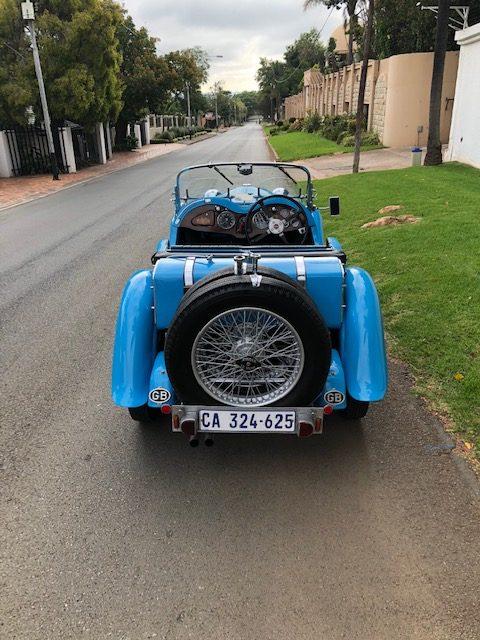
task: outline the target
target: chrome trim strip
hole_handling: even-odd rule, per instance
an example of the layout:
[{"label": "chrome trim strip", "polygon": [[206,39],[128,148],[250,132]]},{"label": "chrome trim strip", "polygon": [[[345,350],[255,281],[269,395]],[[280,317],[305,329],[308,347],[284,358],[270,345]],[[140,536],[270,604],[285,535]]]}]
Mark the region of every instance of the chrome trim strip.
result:
[{"label": "chrome trim strip", "polygon": [[297,280],[305,286],[306,280],[306,272],[305,261],[304,256],[294,256],[296,270]]},{"label": "chrome trim strip", "polygon": [[184,269],[184,285],[185,289],[190,288],[194,283],[193,278],[193,274],[196,257],[188,257],[185,262]]}]

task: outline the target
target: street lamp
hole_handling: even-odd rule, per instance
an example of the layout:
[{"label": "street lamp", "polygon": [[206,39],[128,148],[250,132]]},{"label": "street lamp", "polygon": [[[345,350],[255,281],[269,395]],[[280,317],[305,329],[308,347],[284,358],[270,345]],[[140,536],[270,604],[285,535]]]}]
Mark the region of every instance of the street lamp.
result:
[{"label": "street lamp", "polygon": [[35,17],[33,3],[29,0],[21,3],[22,12],[22,16],[26,23],[31,39],[32,49],[36,76],[39,88],[40,98],[42,107],[44,123],[49,151],[51,167],[54,180],[59,180],[59,171],[55,151],[47,100],[44,84],[43,77],[38,49],[34,24]]}]

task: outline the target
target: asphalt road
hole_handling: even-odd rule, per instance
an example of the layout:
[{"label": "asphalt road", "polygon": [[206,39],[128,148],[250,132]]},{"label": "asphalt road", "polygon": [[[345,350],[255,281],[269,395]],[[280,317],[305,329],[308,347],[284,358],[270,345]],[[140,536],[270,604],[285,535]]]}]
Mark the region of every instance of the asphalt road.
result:
[{"label": "asphalt road", "polygon": [[182,166],[210,160],[266,159],[268,154],[259,126],[249,125],[152,161],[89,182],[0,214],[1,494],[1,639],[143,639],[274,640],[478,639],[480,635],[479,576],[479,513],[474,480],[445,448],[438,423],[411,394],[408,376],[400,366],[393,366],[389,399],[372,409],[360,428],[331,418],[325,436],[305,440],[263,436],[217,438],[215,447],[193,449],[166,428],[140,428],[110,402],[110,362],[114,319],[123,284],[132,270],[145,266],[157,239],[166,234],[171,210],[170,195],[174,175]]}]

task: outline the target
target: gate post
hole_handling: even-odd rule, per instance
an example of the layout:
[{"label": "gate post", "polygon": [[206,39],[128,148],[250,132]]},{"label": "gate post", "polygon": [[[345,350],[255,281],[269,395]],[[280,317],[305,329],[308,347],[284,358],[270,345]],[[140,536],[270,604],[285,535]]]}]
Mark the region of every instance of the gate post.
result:
[{"label": "gate post", "polygon": [[103,132],[103,123],[96,123],[95,128],[95,134],[97,146],[99,162],[101,164],[106,164],[107,161],[105,144],[105,140]]},{"label": "gate post", "polygon": [[0,177],[12,177],[14,174],[13,168],[13,164],[9,149],[5,131],[0,131]]},{"label": "gate post", "polygon": [[63,127],[59,128],[59,132],[60,136],[63,136],[63,149],[62,147],[63,162],[69,173],[77,173],[76,163],[73,144],[71,127]]},{"label": "gate post", "polygon": [[140,126],[139,124],[135,124],[134,127],[134,134],[137,139],[137,148],[141,148],[142,146],[141,131]]}]

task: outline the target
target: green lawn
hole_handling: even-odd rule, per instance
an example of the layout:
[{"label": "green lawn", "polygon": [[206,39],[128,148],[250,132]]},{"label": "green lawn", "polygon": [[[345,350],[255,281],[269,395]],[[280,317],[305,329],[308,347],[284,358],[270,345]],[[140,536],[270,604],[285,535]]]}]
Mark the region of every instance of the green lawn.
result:
[{"label": "green lawn", "polygon": [[[342,176],[315,182],[318,204],[325,205],[328,195],[340,195],[343,210],[339,218],[326,218],[326,232],[339,238],[347,252],[350,264],[358,264],[370,271],[376,281],[381,299],[391,352],[410,364],[416,380],[416,391],[429,401],[430,406],[449,417],[455,430],[468,442],[476,444],[476,452],[480,455],[480,170],[453,163],[437,167],[424,167]],[[377,219],[379,208],[391,204],[405,205],[402,212],[421,217],[421,222],[395,227],[361,229],[361,224]]]},{"label": "green lawn", "polygon": [[[346,153],[353,152],[353,148],[349,147],[345,147],[323,137],[316,133],[308,133],[303,131],[295,132],[282,132],[274,136],[269,135],[269,131],[273,125],[268,125],[264,124],[263,128],[268,140],[277,153],[279,161],[288,162],[295,160],[334,154],[339,153]],[[366,145],[362,147],[362,151],[367,151],[384,147],[381,145]]]}]

